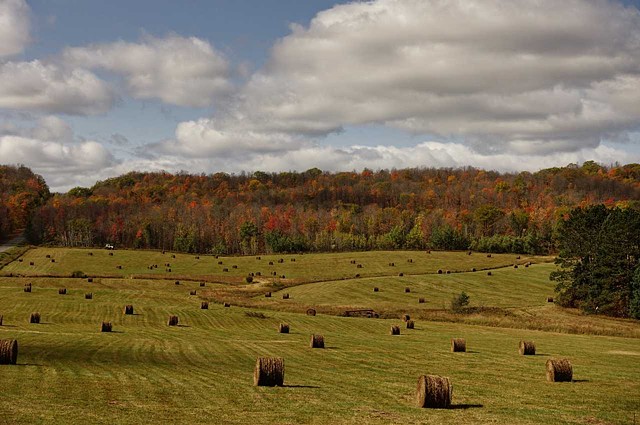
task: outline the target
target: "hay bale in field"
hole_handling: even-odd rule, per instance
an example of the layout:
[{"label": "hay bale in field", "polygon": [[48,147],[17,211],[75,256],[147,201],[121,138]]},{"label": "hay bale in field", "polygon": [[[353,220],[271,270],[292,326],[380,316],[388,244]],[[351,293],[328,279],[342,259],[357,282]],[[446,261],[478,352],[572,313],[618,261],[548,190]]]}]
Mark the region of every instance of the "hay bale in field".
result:
[{"label": "hay bale in field", "polygon": [[355,273],[355,278],[360,278],[361,276],[358,272],[356,275]]},{"label": "hay bale in field", "polygon": [[487,254],[487,258],[491,258],[493,256],[491,254]]},{"label": "hay bale in field", "polygon": [[67,293],[67,292],[66,288],[60,288],[58,292],[61,295],[66,295]]},{"label": "hay bale in field", "polygon": [[407,320],[406,323],[406,328],[409,329],[414,329],[414,327],[415,325],[413,320]]},{"label": "hay bale in field", "polygon": [[468,256],[472,255],[472,251],[468,251],[467,254],[468,255],[470,255]]},{"label": "hay bale in field", "polygon": [[25,291],[23,292],[31,293],[32,291],[32,287],[31,283],[27,283],[29,284],[25,284],[23,290]]},{"label": "hay bale in field", "polygon": [[254,278],[253,279],[253,274],[251,274],[245,277],[245,282],[250,284],[251,283],[253,282]]},{"label": "hay bale in field", "polygon": [[204,301],[202,302],[201,303],[201,309],[208,309],[209,307],[209,303],[205,301]]},{"label": "hay bale in field", "polygon": [[180,285],[180,280],[179,282],[178,280],[173,283],[176,285]]},{"label": "hay bale in field", "polygon": [[395,263],[394,262],[390,262],[389,265],[390,266],[394,267],[395,265]]},{"label": "hay bale in field", "polygon": [[548,303],[552,303],[554,302],[554,298],[552,297],[547,297],[547,301]]},{"label": "hay bale in field", "polygon": [[198,260],[201,258],[198,256],[196,256],[195,259]]},{"label": "hay bale in field", "polygon": [[375,292],[379,292],[379,288],[378,287],[374,287],[373,290]]},{"label": "hay bale in field", "polygon": [[111,251],[109,254],[109,256],[113,256],[114,255]]},{"label": "hay bale in field", "polygon": [[286,299],[285,300],[290,298],[290,297],[288,293],[284,293],[286,294],[283,294],[282,299]]},{"label": "hay bale in field", "polygon": [[225,308],[229,308],[231,307],[230,303],[225,302],[223,305]]},{"label": "hay bale in field", "polygon": [[287,335],[290,331],[290,329],[289,324],[284,323],[280,323],[279,326],[279,333],[287,333]]},{"label": "hay bale in field", "polygon": [[101,324],[101,332],[112,332],[112,323],[110,322],[104,322],[104,320]]},{"label": "hay bale in field", "polygon": [[199,286],[201,287],[205,287],[205,282],[200,282]]},{"label": "hay bale in field", "polygon": [[402,316],[402,320],[405,322],[409,321],[410,320],[410,316],[409,314],[405,314]]},{"label": "hay bale in field", "polygon": [[266,298],[270,298],[272,296],[271,292],[266,292],[265,295]]},{"label": "hay bale in field", "polygon": [[197,295],[197,291],[195,290],[191,290],[190,293],[191,296],[193,296]]},{"label": "hay bale in field", "polygon": [[121,270],[122,269],[122,265],[118,265],[117,267],[116,265],[116,268]]},{"label": "hay bale in field", "polygon": [[133,315],[134,313],[134,309],[133,305],[126,305],[124,309],[124,313],[127,315]]},{"label": "hay bale in field", "polygon": [[93,253],[92,252],[88,252],[89,257],[90,256],[93,256]]},{"label": "hay bale in field", "polygon": [[261,357],[257,359],[254,371],[254,386],[284,386],[284,358]]},{"label": "hay bale in field", "polygon": [[517,263],[516,265],[515,263],[513,266],[514,269],[517,269],[518,267]]},{"label": "hay bale in field", "polygon": [[472,268],[471,272],[472,270],[472,272],[476,272],[476,268]]},{"label": "hay bale in field", "polygon": [[51,263],[55,263],[55,259],[51,259]]},{"label": "hay bale in field", "polygon": [[519,254],[516,258],[517,260],[521,259],[521,257]]},{"label": "hay bale in field", "polygon": [[18,345],[17,340],[11,339],[6,340],[0,340],[0,364],[7,364],[14,365],[17,363],[18,349]]},{"label": "hay bale in field", "polygon": [[416,394],[416,398],[417,406],[421,408],[441,408],[445,409],[451,407],[452,389],[452,385],[449,379],[450,378],[433,375],[423,375],[419,377]]},{"label": "hay bale in field", "polygon": [[175,259],[176,258],[175,254],[171,254],[173,255],[171,257]]},{"label": "hay bale in field", "polygon": [[85,293],[85,299],[89,300],[93,299],[93,294],[91,293]]},{"label": "hay bale in field", "polygon": [[312,308],[308,308],[310,309],[307,309],[306,314],[309,316],[315,316],[316,314],[316,310]]},{"label": "hay bale in field", "polygon": [[18,260],[21,264],[23,261],[23,259],[21,258]]},{"label": "hay bale in field", "polygon": [[280,264],[284,263],[284,259],[282,258],[281,257],[278,261],[278,263],[282,263]]},{"label": "hay bale in field", "polygon": [[273,265],[275,264],[271,261],[267,264],[272,265]]},{"label": "hay bale in field", "polygon": [[325,348],[323,335],[313,334],[312,336],[311,334],[310,347],[313,348]]},{"label": "hay bale in field", "polygon": [[295,258],[291,258],[291,262],[296,262],[296,259]]},{"label": "hay bale in field", "polygon": [[466,343],[465,339],[461,338],[452,338],[451,341],[451,351],[454,352],[466,352]]},{"label": "hay bale in field", "polygon": [[396,325],[392,325],[390,329],[390,334],[393,335],[400,335],[400,327]]},{"label": "hay bale in field", "polygon": [[357,264],[357,268],[361,269],[362,267],[363,269],[363,265],[361,264]]},{"label": "hay bale in field", "polygon": [[285,275],[281,275],[281,279],[285,279],[287,277]]},{"label": "hay bale in field", "polygon": [[261,272],[257,271],[259,272],[255,272],[255,276],[259,276],[257,277],[261,276]]},{"label": "hay bale in field", "polygon": [[446,274],[450,274],[451,273],[450,270],[446,270]]},{"label": "hay bale in field", "polygon": [[168,321],[168,326],[177,326],[179,321],[177,315],[170,315]]},{"label": "hay bale in field", "polygon": [[411,258],[406,261],[409,263],[413,263],[413,258],[412,260]]},{"label": "hay bale in field", "polygon": [[399,277],[403,277],[404,275],[403,271],[402,273],[401,271],[398,275]]},{"label": "hay bale in field", "polygon": [[548,381],[553,382],[571,382],[573,374],[571,362],[567,359],[549,359],[546,363],[546,376]]},{"label": "hay bale in field", "polygon": [[171,268],[167,268],[166,271],[167,272],[172,272],[172,269]]},{"label": "hay bale in field", "polygon": [[410,293],[411,291],[412,290],[408,287],[405,287],[404,292],[406,293]]},{"label": "hay bale in field", "polygon": [[535,355],[536,351],[535,343],[532,341],[525,341],[521,340],[519,344],[519,354],[522,355]]},{"label": "hay bale in field", "polygon": [[352,264],[356,264],[356,260],[352,260],[354,259],[350,260],[351,265]]},{"label": "hay bale in field", "polygon": [[87,282],[89,283],[93,283],[93,278],[87,278]]},{"label": "hay bale in field", "polygon": [[230,270],[227,268],[223,268],[222,272],[223,270],[223,272],[227,272]]},{"label": "hay bale in field", "polygon": [[30,323],[33,324],[39,324],[41,320],[41,316],[40,313],[34,312],[36,313],[31,313],[30,318]]},{"label": "hay bale in field", "polygon": [[222,261],[218,261],[218,265],[222,265],[224,263]]},{"label": "hay bale in field", "polygon": [[439,274],[443,274],[443,270],[442,269],[438,269],[437,273]]},{"label": "hay bale in field", "polygon": [[426,253],[427,254],[431,254],[431,250],[427,250]]},{"label": "hay bale in field", "polygon": [[239,267],[236,265],[232,265],[233,270],[234,269],[237,269]]},{"label": "hay bale in field", "polygon": [[258,256],[257,255],[256,260],[261,260],[261,258],[262,257]]},{"label": "hay bale in field", "polygon": [[426,302],[425,298],[421,297],[418,299],[419,304],[420,303],[421,304]]},{"label": "hay bale in field", "polygon": [[51,255],[47,254],[46,257],[47,259],[51,258]]},{"label": "hay bale in field", "polygon": [[30,266],[34,266],[34,262],[30,262],[29,264]]},{"label": "hay bale in field", "polygon": [[488,271],[487,274],[488,276],[492,276],[492,272],[490,271]]}]

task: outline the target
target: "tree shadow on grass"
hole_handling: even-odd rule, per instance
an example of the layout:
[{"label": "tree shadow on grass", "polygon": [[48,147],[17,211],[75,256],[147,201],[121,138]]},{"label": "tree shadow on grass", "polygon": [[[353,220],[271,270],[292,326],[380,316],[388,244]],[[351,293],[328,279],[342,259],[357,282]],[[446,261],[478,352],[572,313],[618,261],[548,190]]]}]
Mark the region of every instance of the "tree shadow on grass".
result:
[{"label": "tree shadow on grass", "polygon": [[543,353],[537,353],[533,356],[538,356],[549,357],[550,355],[551,354]]},{"label": "tree shadow on grass", "polygon": [[577,383],[586,383],[591,381],[588,379],[574,379],[570,382]]},{"label": "tree shadow on grass", "polygon": [[192,327],[188,325],[179,324],[177,325],[176,326],[176,327],[187,328]]},{"label": "tree shadow on grass", "polygon": [[472,408],[482,408],[484,407],[483,404],[454,404],[450,406],[450,409],[457,410],[464,410]]},{"label": "tree shadow on grass", "polygon": [[296,385],[286,384],[281,387],[286,388],[302,388],[313,389],[317,389],[321,388],[319,386],[307,385]]},{"label": "tree shadow on grass", "polygon": [[17,327],[16,326],[16,325],[3,324],[2,327],[13,328]]}]

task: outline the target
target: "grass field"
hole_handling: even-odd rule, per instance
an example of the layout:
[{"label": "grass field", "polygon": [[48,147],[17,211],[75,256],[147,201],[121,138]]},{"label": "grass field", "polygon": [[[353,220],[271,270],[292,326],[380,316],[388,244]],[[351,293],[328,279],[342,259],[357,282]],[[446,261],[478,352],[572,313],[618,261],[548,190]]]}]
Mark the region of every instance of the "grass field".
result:
[{"label": "grass field", "polygon": [[[212,423],[257,424],[287,423],[378,424],[503,423],[526,424],[632,424],[634,412],[640,416],[640,338],[584,335],[417,320],[415,330],[402,329],[402,336],[389,336],[389,327],[401,320],[346,318],[320,314],[314,317],[290,311],[277,291],[270,300],[250,292],[249,301],[269,309],[210,306],[210,310],[200,310],[200,301],[212,300],[231,285],[208,282],[203,289],[196,280],[174,285],[174,278],[130,279],[135,274],[144,275],[147,264],[173,262],[183,275],[196,277],[221,275],[217,266],[189,265],[193,255],[162,261],[168,254],[116,250],[114,258],[121,260],[126,277],[86,279],[5,276],[0,279],[0,315],[5,315],[0,338],[17,338],[21,347],[17,366],[0,366],[0,424],[79,423],[129,424],[148,423]],[[544,302],[554,285],[544,279],[552,265],[495,269],[489,283],[485,272],[434,275],[439,267],[455,270],[512,265],[515,256],[487,258],[481,254],[437,253],[438,258],[418,263],[418,253],[358,253],[297,256],[279,266],[298,281],[286,289],[293,303],[332,307],[355,306],[386,309],[442,309],[442,303],[464,288],[471,296],[472,304],[526,312],[534,309],[556,320],[620,328],[622,334],[637,335],[638,322],[579,316]],[[95,251],[92,259],[82,250],[33,249],[1,272],[64,275],[76,269],[98,276],[116,274],[105,251]],[[427,373],[451,377],[454,388],[452,410],[417,409],[413,401],[418,375]],[[282,356],[285,360],[285,388],[253,387],[252,374],[257,356]],[[544,362],[555,357],[569,357],[574,368],[574,383],[546,383]],[[241,278],[252,263],[281,256],[262,256],[263,260],[201,257],[201,262],[228,261],[239,266],[227,273]],[[389,276],[341,280],[353,272],[352,257],[373,270],[376,261],[384,264],[370,273]],[[537,356],[518,356],[519,339],[535,340]],[[450,353],[449,342],[452,337],[466,338],[468,353]],[[324,334],[327,348],[322,350],[308,348],[311,333]],[[403,267],[406,277],[397,277],[400,261],[414,256],[414,271]],[[102,320],[112,320],[115,333],[99,333]],[[168,314],[178,314],[181,327],[167,327]],[[42,324],[28,324],[29,313],[41,312]],[[37,264],[53,253],[55,270]],[[276,333],[280,322],[291,324],[291,335]],[[134,304],[135,316],[123,315],[125,304]],[[25,282],[32,282],[33,293],[22,292]],[[416,302],[419,296],[427,297],[426,308]],[[250,311],[263,313],[264,318],[247,316]],[[394,272],[386,270],[390,261],[397,262]],[[34,261],[38,270],[28,270],[29,261]],[[93,292],[93,300],[84,300],[84,293]],[[67,295],[57,295],[61,287],[67,288]],[[412,287],[410,295],[403,292],[404,286]]]}]

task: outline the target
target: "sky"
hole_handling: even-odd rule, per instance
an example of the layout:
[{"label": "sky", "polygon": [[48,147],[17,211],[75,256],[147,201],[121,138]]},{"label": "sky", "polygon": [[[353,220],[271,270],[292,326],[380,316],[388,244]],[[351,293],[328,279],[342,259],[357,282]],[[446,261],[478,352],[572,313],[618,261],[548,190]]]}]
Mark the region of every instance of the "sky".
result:
[{"label": "sky", "polygon": [[276,0],[0,0],[0,164],[25,164],[44,177],[53,191],[64,191],[135,170],[201,173],[305,170],[315,167],[329,171],[423,167],[476,167],[501,171],[530,171],[592,160],[605,164],[640,162],[640,0],[509,0],[375,0],[363,2]]}]

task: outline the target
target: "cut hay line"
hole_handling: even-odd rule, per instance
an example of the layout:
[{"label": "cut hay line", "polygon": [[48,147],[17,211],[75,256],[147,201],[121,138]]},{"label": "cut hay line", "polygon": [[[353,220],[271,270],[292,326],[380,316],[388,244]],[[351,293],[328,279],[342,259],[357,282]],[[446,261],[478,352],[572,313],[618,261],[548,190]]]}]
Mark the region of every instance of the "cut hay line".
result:
[{"label": "cut hay line", "polygon": [[254,371],[254,386],[284,386],[284,358],[261,357],[257,359]]},{"label": "cut hay line", "polygon": [[549,359],[546,363],[546,373],[547,381],[552,382],[571,382],[573,374],[572,365],[568,359]]},{"label": "cut hay line", "polygon": [[400,335],[400,327],[396,325],[392,325],[390,329],[390,334],[393,335]]},{"label": "cut hay line", "polygon": [[321,349],[325,348],[324,337],[323,335],[316,334],[312,334],[314,335],[311,335],[310,343],[310,347],[313,348],[321,348]]},{"label": "cut hay line", "polygon": [[519,344],[519,354],[522,355],[535,355],[536,351],[536,347],[534,342],[532,341],[525,341],[521,340]]},{"label": "cut hay line", "polygon": [[36,313],[32,313],[30,316],[29,322],[32,324],[39,324],[41,320],[41,316],[40,313],[34,312]]},{"label": "cut hay line", "polygon": [[170,315],[168,321],[168,326],[177,326],[179,321],[177,315]]},{"label": "cut hay line", "polygon": [[284,323],[280,323],[279,326],[279,333],[287,333],[287,335],[290,331],[290,329],[289,324]]},{"label": "cut hay line", "polygon": [[101,324],[101,332],[112,332],[112,323],[110,322],[104,322],[104,320]]},{"label": "cut hay line", "polygon": [[419,377],[416,394],[416,403],[419,408],[441,408],[445,409],[451,407],[452,391],[452,386],[449,378],[432,375],[423,375]]},{"label": "cut hay line", "polygon": [[0,340],[0,365],[5,364],[14,365],[17,363],[18,349],[18,344],[17,340],[11,339],[5,340]]},{"label": "cut hay line", "polygon": [[454,352],[466,352],[466,343],[465,339],[461,338],[452,338],[451,341],[451,351]]}]

